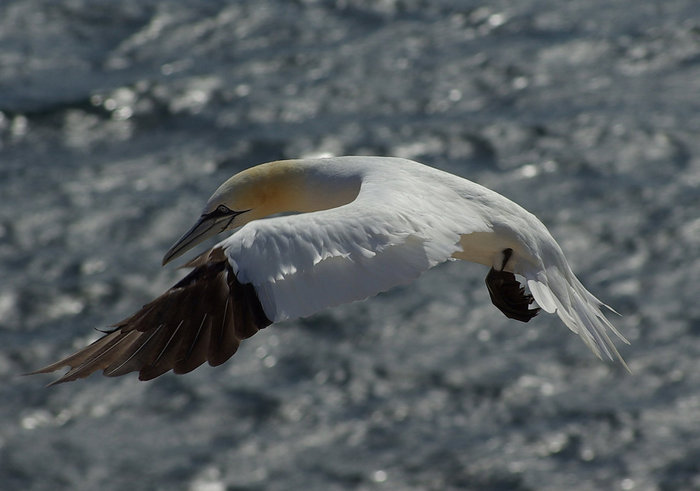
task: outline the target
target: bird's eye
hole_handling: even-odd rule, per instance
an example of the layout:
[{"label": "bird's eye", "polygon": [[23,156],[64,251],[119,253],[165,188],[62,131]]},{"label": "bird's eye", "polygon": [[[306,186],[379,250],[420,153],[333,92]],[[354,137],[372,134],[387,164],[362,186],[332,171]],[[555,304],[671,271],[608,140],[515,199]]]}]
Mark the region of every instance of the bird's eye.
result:
[{"label": "bird's eye", "polygon": [[214,210],[208,213],[205,213],[201,216],[212,219],[216,219],[231,216],[237,214],[226,206],[222,204],[217,206]]}]

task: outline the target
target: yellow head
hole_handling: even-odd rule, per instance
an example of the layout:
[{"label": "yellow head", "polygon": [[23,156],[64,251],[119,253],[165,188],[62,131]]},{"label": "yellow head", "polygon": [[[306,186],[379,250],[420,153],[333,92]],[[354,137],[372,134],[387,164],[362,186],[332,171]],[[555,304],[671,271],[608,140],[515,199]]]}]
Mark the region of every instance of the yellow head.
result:
[{"label": "yellow head", "polygon": [[286,161],[277,161],[259,165],[245,170],[231,177],[220,186],[209,199],[203,211],[203,215],[214,212],[222,206],[227,208],[236,214],[231,226],[225,229],[235,228],[255,219],[260,218],[284,211],[306,211],[294,209],[297,204],[302,204],[305,191],[305,181],[304,170],[292,160]]},{"label": "yellow head", "polygon": [[307,212],[331,208],[351,201],[358,193],[359,185],[342,186],[338,190],[338,185],[331,180],[319,178],[313,171],[315,167],[296,160],[287,160],[262,164],[243,171],[230,178],[217,189],[208,201],[199,219],[192,228],[181,237],[164,256],[163,265],[178,257],[199,243],[219,233],[242,226],[251,221],[282,212]]}]

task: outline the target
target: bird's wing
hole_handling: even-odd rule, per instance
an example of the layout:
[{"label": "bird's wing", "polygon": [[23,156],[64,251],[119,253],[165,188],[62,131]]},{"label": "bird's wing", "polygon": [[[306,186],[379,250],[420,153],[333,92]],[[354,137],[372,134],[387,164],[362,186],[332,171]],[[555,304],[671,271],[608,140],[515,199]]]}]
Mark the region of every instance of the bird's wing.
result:
[{"label": "bird's wing", "polygon": [[115,325],[114,329],[88,346],[70,356],[32,373],[49,373],[68,365],[71,370],[50,385],[83,378],[98,370],[109,376],[117,376],[138,370],[140,380],[150,380],[172,369],[177,373],[187,373],[207,361],[212,367],[223,363],[235,353],[241,341],[270,324],[263,312],[252,287],[238,282],[227,260],[221,255],[211,254],[209,263],[202,261],[183,280],[133,315]]},{"label": "bird's wing", "polygon": [[457,196],[444,195],[438,200],[419,196],[420,186],[414,186],[417,192],[405,191],[395,193],[365,185],[357,199],[350,204],[328,210],[250,222],[221,244],[240,282],[253,284],[267,317],[274,321],[306,316],[327,307],[362,299],[416,279],[421,273],[451,257],[459,248],[459,233],[488,230],[488,226],[475,209],[472,214]]}]

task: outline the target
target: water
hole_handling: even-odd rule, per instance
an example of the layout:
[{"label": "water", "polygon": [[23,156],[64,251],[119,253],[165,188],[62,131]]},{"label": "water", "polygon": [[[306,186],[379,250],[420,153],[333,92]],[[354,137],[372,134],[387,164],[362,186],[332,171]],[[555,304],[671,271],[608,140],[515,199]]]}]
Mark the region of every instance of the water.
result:
[{"label": "water", "polygon": [[[594,490],[700,490],[700,303],[700,18],[695,1],[616,1],[334,1],[146,2],[5,0],[0,7],[0,372],[0,484],[7,490],[374,490]],[[526,325],[507,320],[489,303],[480,265],[447,263],[412,284],[365,302],[338,307],[308,319],[272,326],[253,338],[225,365],[141,383],[133,376],[111,379],[99,376],[49,389],[41,387],[52,378],[18,376],[86,344],[100,328],[120,320],[176,281],[183,272],[158,266],[165,250],[188,228],[211,192],[232,173],[265,160],[327,154],[378,154],[411,157],[487,185],[536,213],[557,237],[582,282],[623,315],[614,322],[633,344],[621,349],[634,374],[598,361],[554,316],[542,315]]]}]

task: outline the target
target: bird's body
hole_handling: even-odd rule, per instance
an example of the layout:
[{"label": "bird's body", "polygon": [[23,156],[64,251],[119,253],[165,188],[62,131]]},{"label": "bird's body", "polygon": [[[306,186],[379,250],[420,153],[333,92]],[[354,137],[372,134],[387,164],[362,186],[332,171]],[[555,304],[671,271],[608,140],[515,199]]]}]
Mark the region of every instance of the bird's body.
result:
[{"label": "bird's body", "polygon": [[[385,157],[339,157],[272,162],[248,169],[227,180],[209,200],[199,221],[165,254],[164,265],[203,240],[225,230],[234,230],[231,235],[187,264],[195,269],[174,287],[85,349],[38,372],[49,372],[68,365],[72,369],[58,381],[75,380],[102,368],[107,376],[139,371],[142,379],[152,378],[171,369],[182,374],[207,361],[216,366],[234,354],[240,341],[273,322],[310,315],[324,308],[368,297],[413,280],[428,269],[447,260],[462,259],[491,267],[487,283],[493,303],[509,317],[528,322],[540,310],[528,308],[534,299],[546,312],[556,312],[568,327],[579,335],[596,354],[622,360],[607,333],[608,329],[624,340],[600,311],[605,305],[588,292],[574,276],[561,250],[544,225],[532,214],[495,192],[470,181],[409,160]],[[533,295],[526,294],[513,275],[522,276]]]}]

